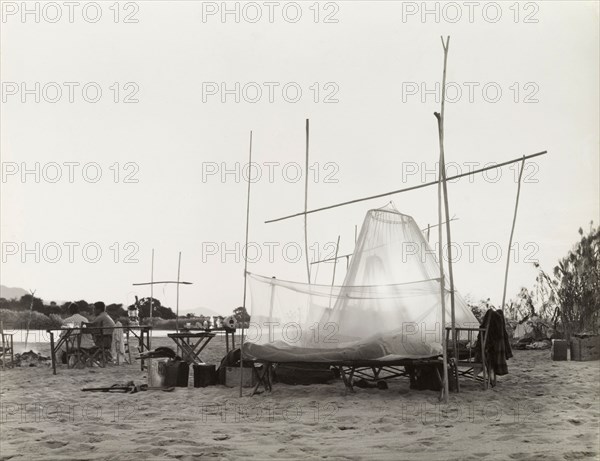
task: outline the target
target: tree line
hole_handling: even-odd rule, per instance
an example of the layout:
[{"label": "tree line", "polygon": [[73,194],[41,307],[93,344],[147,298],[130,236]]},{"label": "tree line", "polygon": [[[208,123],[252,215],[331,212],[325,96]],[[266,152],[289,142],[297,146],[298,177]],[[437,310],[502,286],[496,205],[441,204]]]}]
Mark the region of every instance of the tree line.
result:
[{"label": "tree line", "polygon": [[[27,294],[18,299],[12,299],[0,298],[0,318],[5,328],[18,329],[26,329],[28,324],[31,329],[48,329],[59,328],[62,324],[63,319],[70,316],[70,307],[73,303],[78,305],[80,314],[91,320],[94,318],[94,303],[89,303],[84,300],[59,304],[53,301],[47,304],[40,298]],[[129,324],[128,309],[138,307],[138,315],[141,324],[149,324],[150,307],[152,303],[152,325],[164,328],[174,328],[177,315],[170,307],[163,306],[159,299],[153,298],[141,298],[138,302],[124,308],[123,304],[112,303],[106,305],[106,311],[115,322],[119,321],[124,325]],[[233,315],[238,323],[243,322],[247,325],[250,318],[249,314],[241,306],[233,310]],[[208,316],[189,314],[180,317],[180,319],[196,319],[202,323]]]}]

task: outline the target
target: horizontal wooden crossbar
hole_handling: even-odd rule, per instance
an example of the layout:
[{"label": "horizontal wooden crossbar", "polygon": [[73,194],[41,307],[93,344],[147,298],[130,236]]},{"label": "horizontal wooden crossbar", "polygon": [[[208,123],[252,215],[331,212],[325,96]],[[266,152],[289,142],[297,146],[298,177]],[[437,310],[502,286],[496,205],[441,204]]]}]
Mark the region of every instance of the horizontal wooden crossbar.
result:
[{"label": "horizontal wooden crossbar", "polygon": [[[433,185],[437,185],[440,181],[433,181],[431,182],[425,183],[393,191],[344,202],[328,206],[302,212],[278,218],[265,221],[265,223],[271,223],[309,214],[351,204],[383,197],[422,188]],[[543,151],[537,153],[515,159],[498,164],[471,171],[446,178],[446,182],[463,177],[497,168],[521,161],[526,160],[546,154],[548,151]]]}]

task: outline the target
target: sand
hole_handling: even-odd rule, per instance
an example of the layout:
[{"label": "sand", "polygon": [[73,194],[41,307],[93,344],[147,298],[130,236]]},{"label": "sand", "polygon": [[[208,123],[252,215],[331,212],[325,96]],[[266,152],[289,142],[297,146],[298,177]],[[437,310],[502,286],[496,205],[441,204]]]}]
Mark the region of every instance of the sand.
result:
[{"label": "sand", "polygon": [[[599,459],[600,383],[600,362],[552,362],[549,350],[541,351],[515,351],[515,357],[509,361],[509,375],[499,377],[497,387],[486,391],[477,383],[465,378],[461,380],[461,394],[452,393],[449,406],[439,405],[437,392],[409,390],[408,379],[391,380],[389,390],[357,389],[355,394],[345,395],[341,381],[328,385],[294,386],[275,384],[272,392],[254,396],[238,398],[238,389],[216,386],[205,388],[177,388],[173,393],[155,390],[131,394],[84,393],[82,387],[105,386],[129,380],[145,383],[145,375],[136,364],[71,370],[61,365],[54,376],[50,368],[15,368],[1,372],[0,394],[2,410],[0,460],[50,460],[73,459],[86,460],[307,459],[354,460],[364,459],[391,460],[556,460]],[[207,349],[206,361],[215,362],[223,355],[224,347],[216,338]],[[168,344],[168,338],[153,341],[154,346]],[[34,345],[42,352],[45,345]]]}]

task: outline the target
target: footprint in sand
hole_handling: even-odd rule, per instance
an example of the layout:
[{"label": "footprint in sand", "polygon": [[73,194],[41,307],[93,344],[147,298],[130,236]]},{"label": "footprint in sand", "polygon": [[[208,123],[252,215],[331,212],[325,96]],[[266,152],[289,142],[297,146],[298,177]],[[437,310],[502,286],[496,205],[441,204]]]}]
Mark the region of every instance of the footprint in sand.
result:
[{"label": "footprint in sand", "polygon": [[564,455],[565,460],[578,460],[582,459],[591,458],[596,459],[598,454],[597,452],[592,452],[581,451],[577,452],[569,452]]},{"label": "footprint in sand", "polygon": [[495,439],[495,440],[500,441],[505,441],[514,440],[514,435],[504,435],[506,436],[501,436]]},{"label": "footprint in sand", "polygon": [[45,444],[48,448],[55,449],[63,447],[69,444],[67,442],[52,440],[50,441],[45,442]]},{"label": "footprint in sand", "polygon": [[391,425],[387,424],[389,425],[385,425],[381,426],[375,428],[377,432],[382,432],[389,433],[394,431],[397,430],[397,426]]},{"label": "footprint in sand", "polygon": [[167,446],[173,445],[177,445],[186,442],[180,439],[169,439],[163,438],[161,439],[157,439],[152,442],[152,445]]},{"label": "footprint in sand", "polygon": [[164,455],[166,452],[166,450],[164,449],[159,448],[155,448],[153,449],[148,451],[142,452],[145,454],[149,454],[156,457]]},{"label": "footprint in sand", "polygon": [[44,432],[40,430],[32,427],[17,427],[16,430],[29,433],[37,433]]}]

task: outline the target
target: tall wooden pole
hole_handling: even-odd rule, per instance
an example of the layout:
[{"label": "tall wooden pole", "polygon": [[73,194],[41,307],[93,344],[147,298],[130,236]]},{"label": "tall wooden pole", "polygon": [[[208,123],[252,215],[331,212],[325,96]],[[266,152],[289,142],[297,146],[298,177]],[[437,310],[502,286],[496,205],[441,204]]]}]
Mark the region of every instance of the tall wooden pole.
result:
[{"label": "tall wooden pole", "polygon": [[450,37],[447,37],[446,44],[441,37],[444,53],[444,64],[442,90],[441,109],[440,114],[436,114],[438,125],[440,152],[439,169],[442,176],[442,182],[446,222],[446,229],[447,239],[446,243],[447,247],[448,267],[448,271],[450,287],[451,321],[451,325],[453,349],[456,356],[457,346],[455,324],[455,289],[453,273],[452,254],[452,244],[449,213],[449,207],[445,161],[444,137],[445,101],[445,89],[447,61]]},{"label": "tall wooden pole", "polygon": [[151,287],[150,308],[149,319],[150,317],[150,325],[152,325],[153,311],[153,300],[154,274],[154,249],[152,249],[151,262],[151,283],[150,287]]},{"label": "tall wooden pole", "polygon": [[176,300],[176,332],[179,332],[179,297],[180,277],[181,255],[181,251],[179,252],[178,263],[177,279]]},{"label": "tall wooden pole", "polygon": [[525,160],[524,157],[521,164],[521,168],[519,173],[518,184],[515,207],[512,225],[509,241],[506,264],[504,282],[502,301],[502,313],[504,314],[507,285],[509,267],[510,259],[510,254],[514,232],[516,222],[519,200],[520,193],[521,187],[521,180],[524,168]]},{"label": "tall wooden pole", "polygon": [[305,255],[307,274],[309,284],[311,283],[310,272],[310,265],[308,251],[308,246],[307,223],[308,216],[306,213],[308,210],[308,188],[309,166],[309,119],[306,119],[306,144],[305,167],[305,183],[304,206],[304,233]]},{"label": "tall wooden pole", "polygon": [[[245,240],[244,267],[244,278],[243,301],[243,310],[242,315],[247,312],[246,309],[247,287],[247,264],[248,266],[247,250],[249,231],[250,200],[251,182],[252,147],[252,131],[250,131],[249,152],[249,166],[247,184],[247,198],[246,217]],[[244,317],[242,317],[242,324],[240,354],[240,376],[239,397],[242,397],[243,375],[243,357],[244,335]]]},{"label": "tall wooden pole", "polygon": [[[444,51],[444,60],[442,86],[441,113],[435,113],[438,123],[438,128],[440,151],[439,171],[438,194],[438,226],[439,248],[440,282],[442,313],[442,320],[441,337],[443,349],[444,393],[444,403],[448,402],[449,387],[448,374],[448,357],[445,331],[446,331],[445,283],[443,253],[442,211],[442,194],[444,199],[444,207],[446,218],[449,219],[447,192],[444,159],[444,125],[445,91],[448,48],[450,38],[448,37],[445,44],[442,37],[442,43]],[[454,338],[454,313],[453,282],[451,264],[451,257],[448,258],[449,267],[451,302],[451,315],[453,334]],[[450,256],[451,243],[449,229],[449,224],[447,224],[448,251]]]},{"label": "tall wooden pole", "polygon": [[[150,308],[150,326],[153,326],[153,299],[154,277],[154,249],[152,249],[151,266],[151,283],[150,288],[151,286]],[[150,351],[151,349],[151,335],[149,332],[148,337],[148,347]]]},{"label": "tall wooden pole", "polygon": [[447,404],[449,389],[448,376],[447,347],[445,337],[445,326],[446,320],[445,316],[446,312],[445,301],[445,279],[443,257],[443,251],[442,247],[443,237],[441,222],[442,222],[442,188],[441,184],[442,180],[441,174],[439,177],[438,192],[438,223],[440,224],[438,227],[438,238],[439,242],[438,255],[440,271],[440,288],[441,310],[441,340],[443,349],[443,374],[444,372],[443,383],[444,400]]}]

